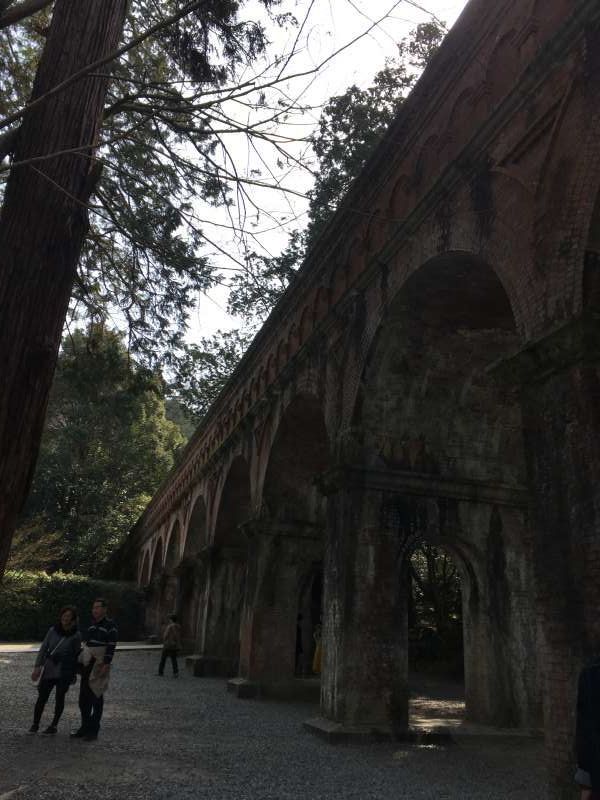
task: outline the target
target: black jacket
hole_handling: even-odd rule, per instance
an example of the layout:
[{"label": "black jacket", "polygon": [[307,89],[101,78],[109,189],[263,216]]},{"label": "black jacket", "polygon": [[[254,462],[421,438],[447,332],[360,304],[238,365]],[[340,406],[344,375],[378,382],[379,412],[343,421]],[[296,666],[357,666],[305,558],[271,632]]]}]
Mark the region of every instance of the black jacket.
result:
[{"label": "black jacket", "polygon": [[600,657],[581,671],[578,684],[576,732],[577,764],[579,768],[589,773],[592,787],[596,791],[600,790]]},{"label": "black jacket", "polygon": [[110,664],[112,660],[116,646],[118,637],[117,628],[113,620],[106,617],[99,621],[92,623],[83,637],[83,641],[88,645],[92,647],[97,646],[106,645],[106,652],[103,661],[106,664]]},{"label": "black jacket", "polygon": [[77,659],[81,646],[81,636],[77,627],[65,632],[59,623],[49,629],[39,650],[35,663],[35,667],[43,667],[42,680],[56,679],[69,684],[76,673]]}]

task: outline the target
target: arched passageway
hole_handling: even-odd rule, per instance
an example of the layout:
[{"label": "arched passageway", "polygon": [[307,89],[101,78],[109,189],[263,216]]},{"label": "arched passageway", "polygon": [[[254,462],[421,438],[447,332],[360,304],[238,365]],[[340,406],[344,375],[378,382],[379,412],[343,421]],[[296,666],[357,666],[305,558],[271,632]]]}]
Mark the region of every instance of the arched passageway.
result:
[{"label": "arched passageway", "polygon": [[511,308],[500,281],[487,264],[465,253],[452,253],[423,265],[408,281],[388,309],[366,364],[353,422],[355,463],[346,467],[348,481],[332,497],[325,577],[325,663],[323,706],[327,716],[345,724],[375,724],[403,730],[408,723],[408,628],[397,623],[407,615],[406,557],[416,540],[424,540],[463,554],[469,578],[463,602],[466,703],[468,718],[489,724],[532,726],[540,721],[532,562],[520,409],[513,395],[497,386],[486,368],[519,345]]},{"label": "arched passageway", "polygon": [[145,626],[148,634],[156,636],[159,634],[160,622],[160,605],[162,588],[161,583],[163,571],[163,550],[162,539],[159,538],[154,550],[147,591],[147,596],[145,622]]},{"label": "arched passageway", "polygon": [[198,496],[194,504],[187,529],[182,560],[178,570],[179,578],[177,609],[182,629],[182,637],[185,649],[194,650],[200,638],[199,626],[201,621],[201,612],[205,604],[205,593],[207,578],[207,568],[206,551],[207,543],[206,520],[206,506],[202,496]]},{"label": "arched passageway", "polygon": [[293,678],[308,674],[313,641],[320,614],[320,593],[311,593],[316,574],[321,573],[324,547],[325,501],[316,486],[316,479],[329,465],[328,437],[319,400],[311,394],[299,394],[287,406],[279,423],[271,448],[264,481],[261,515],[249,528],[250,544],[248,583],[242,630],[242,650],[239,674],[246,688],[251,684],[264,693],[274,695],[293,695],[298,689]]},{"label": "arched passageway", "polygon": [[242,527],[248,520],[250,513],[250,481],[248,465],[243,457],[237,457],[231,464],[220,499],[215,529],[214,548],[210,565],[210,588],[206,610],[206,626],[204,646],[205,655],[219,662],[218,671],[228,675],[236,674],[239,664],[240,642],[240,623],[246,583],[247,553],[247,538]]},{"label": "arched passageway", "polygon": [[143,556],[142,564],[141,568],[139,572],[139,579],[138,583],[140,587],[147,587],[150,581],[150,555],[148,550],[146,550]]},{"label": "arched passageway", "polygon": [[468,620],[468,595],[471,588],[467,570],[461,559],[446,548],[439,547],[426,540],[417,540],[412,550],[406,557],[406,576],[402,575],[407,592],[408,660],[410,699],[409,706],[409,727],[417,729],[442,725],[453,727],[461,725],[465,717],[464,683],[463,594],[467,608],[465,616]]},{"label": "arched passageway", "polygon": [[172,527],[167,543],[164,568],[161,579],[161,587],[159,621],[160,630],[167,624],[169,616],[177,611],[177,607],[179,588],[178,570],[180,559],[181,537],[181,526],[179,520],[176,520]]}]

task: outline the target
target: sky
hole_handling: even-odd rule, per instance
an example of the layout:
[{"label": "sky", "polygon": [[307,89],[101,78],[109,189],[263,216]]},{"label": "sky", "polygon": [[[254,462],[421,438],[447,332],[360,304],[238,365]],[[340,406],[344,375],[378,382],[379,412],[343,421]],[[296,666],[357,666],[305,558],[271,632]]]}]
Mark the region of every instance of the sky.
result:
[{"label": "sky", "polygon": [[[293,51],[297,39],[294,55],[286,66],[286,74],[291,76],[311,70],[356,38],[355,42],[336,55],[314,75],[290,78],[276,91],[296,99],[310,110],[292,115],[285,126],[269,126],[271,132],[304,140],[316,126],[320,107],[333,95],[343,93],[349,85],[369,86],[374,76],[396,52],[396,43],[418,24],[434,16],[450,28],[466,4],[466,0],[324,0],[297,0],[293,11],[302,28],[269,29],[269,58]],[[291,165],[277,165],[278,154],[270,144],[250,146],[244,136],[228,144],[236,164],[258,180],[281,183],[289,192],[257,188],[249,191],[260,212],[247,203],[245,211],[234,218],[244,232],[234,237],[223,225],[228,224],[223,211],[202,212],[216,223],[206,226],[206,231],[226,255],[211,254],[226,276],[228,269],[235,269],[244,245],[266,255],[276,255],[285,247],[290,229],[304,227],[306,202],[295,193],[302,195],[311,187],[311,177],[307,170]],[[217,286],[206,295],[200,295],[196,309],[190,319],[188,341],[196,341],[217,331],[239,327],[240,321],[226,314],[226,290]],[[304,141],[284,144],[289,153],[310,163],[310,151]],[[228,110],[247,122],[249,111],[237,104]],[[240,203],[233,213],[241,212]]]}]

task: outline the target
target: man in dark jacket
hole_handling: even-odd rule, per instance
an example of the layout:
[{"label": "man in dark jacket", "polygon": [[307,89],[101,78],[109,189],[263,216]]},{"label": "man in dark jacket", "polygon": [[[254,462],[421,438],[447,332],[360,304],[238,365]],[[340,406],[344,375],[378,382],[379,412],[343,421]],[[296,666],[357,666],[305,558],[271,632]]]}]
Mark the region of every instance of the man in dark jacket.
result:
[{"label": "man in dark jacket", "polygon": [[109,674],[117,642],[118,635],[115,623],[107,617],[107,602],[99,598],[94,601],[92,609],[93,622],[83,637],[82,661],[83,665],[80,687],[79,704],[81,715],[81,726],[75,733],[71,734],[71,738],[82,738],[86,741],[95,741],[98,736],[103,709],[103,696],[108,684]]},{"label": "man in dark jacket", "polygon": [[581,671],[578,684],[576,734],[577,762],[577,769],[575,780],[580,786],[582,790],[581,800],[600,800],[600,659],[599,657]]}]

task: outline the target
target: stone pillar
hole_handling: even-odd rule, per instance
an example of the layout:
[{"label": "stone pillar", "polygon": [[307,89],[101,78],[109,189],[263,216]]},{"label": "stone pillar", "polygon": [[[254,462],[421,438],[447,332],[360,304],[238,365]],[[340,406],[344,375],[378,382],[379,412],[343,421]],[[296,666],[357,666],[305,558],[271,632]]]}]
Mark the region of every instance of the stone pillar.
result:
[{"label": "stone pillar", "polygon": [[202,623],[202,652],[186,659],[187,667],[197,676],[215,676],[230,677],[237,673],[239,660],[240,626],[241,614],[246,583],[247,552],[245,548],[229,546],[218,547],[210,546],[198,555],[206,561],[208,574],[207,587],[204,593],[205,601]]},{"label": "stone pillar", "polygon": [[296,696],[295,665],[296,626],[301,578],[311,563],[322,559],[323,533],[312,524],[256,522],[244,526],[249,540],[248,575],[241,628],[239,677],[229,682],[228,688],[240,697],[253,697],[260,693],[268,696],[291,697]]},{"label": "stone pillar", "polygon": [[544,723],[550,784],[548,796],[552,798],[570,798],[573,793],[575,698],[578,671],[586,659],[600,650],[600,361],[600,327],[596,318],[590,315],[565,325],[497,367],[498,376],[515,381],[521,386],[525,446],[534,511],[534,552],[537,604],[541,635],[540,662],[544,678]]},{"label": "stone pillar", "polygon": [[359,470],[337,475],[328,503],[328,524],[324,570],[323,665],[321,697],[321,710],[326,720],[351,733],[378,731],[399,734],[407,731],[408,717],[406,590],[401,585],[400,567],[401,563],[400,538],[384,518],[384,493],[366,487]]}]

